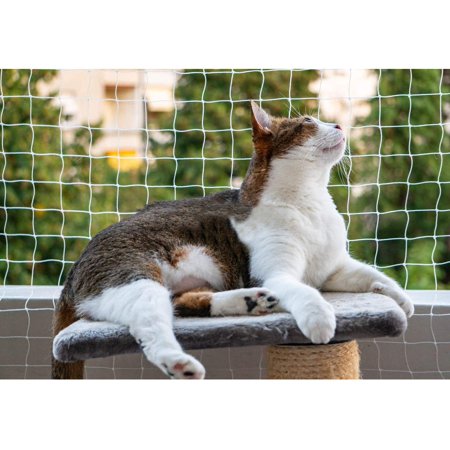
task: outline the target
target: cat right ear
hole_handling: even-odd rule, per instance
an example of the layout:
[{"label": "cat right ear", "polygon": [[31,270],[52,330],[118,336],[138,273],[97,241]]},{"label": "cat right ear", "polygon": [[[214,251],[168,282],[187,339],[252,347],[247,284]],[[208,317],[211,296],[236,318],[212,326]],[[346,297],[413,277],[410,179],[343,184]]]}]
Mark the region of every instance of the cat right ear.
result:
[{"label": "cat right ear", "polygon": [[272,134],[271,127],[272,121],[269,115],[255,102],[251,100],[252,114],[252,121],[253,135],[256,136],[260,135],[267,136]]}]

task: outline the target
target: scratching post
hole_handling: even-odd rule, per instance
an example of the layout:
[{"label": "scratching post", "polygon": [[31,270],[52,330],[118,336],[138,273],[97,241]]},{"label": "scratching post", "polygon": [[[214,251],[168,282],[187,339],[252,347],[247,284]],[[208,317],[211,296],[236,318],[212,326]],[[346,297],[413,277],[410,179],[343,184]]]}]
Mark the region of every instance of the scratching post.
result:
[{"label": "scratching post", "polygon": [[359,365],[360,359],[358,344],[355,339],[347,342],[318,345],[309,344],[303,345],[282,345],[270,346],[267,351],[268,357],[267,378],[272,379],[360,379],[360,373]]},{"label": "scratching post", "polygon": [[[174,329],[177,339],[185,350],[260,345],[268,345],[268,377],[276,379],[286,378],[295,379],[359,379],[359,354],[356,339],[366,339],[379,337],[398,336],[406,330],[407,322],[405,314],[393,300],[383,295],[370,293],[324,293],[324,298],[333,306],[336,316],[336,332],[332,343],[325,345],[314,345],[302,334],[290,313],[276,313],[259,316],[250,316],[191,318],[178,318],[174,320]],[[53,344],[53,354],[57,361],[65,363],[142,351],[126,327],[106,322],[95,322],[81,319],[61,331],[55,338]]]}]

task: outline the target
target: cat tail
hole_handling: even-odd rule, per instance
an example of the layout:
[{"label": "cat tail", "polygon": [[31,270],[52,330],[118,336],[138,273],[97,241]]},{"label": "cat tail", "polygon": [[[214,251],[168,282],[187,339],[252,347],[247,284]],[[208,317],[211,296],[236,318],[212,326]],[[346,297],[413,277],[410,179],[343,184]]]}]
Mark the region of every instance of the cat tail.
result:
[{"label": "cat tail", "polygon": [[[70,292],[71,290],[66,283],[56,307],[53,319],[53,338],[62,330],[78,320],[75,309],[73,297]],[[51,379],[83,379],[84,375],[84,361],[79,361],[68,363],[57,360],[52,353],[52,362]]]}]

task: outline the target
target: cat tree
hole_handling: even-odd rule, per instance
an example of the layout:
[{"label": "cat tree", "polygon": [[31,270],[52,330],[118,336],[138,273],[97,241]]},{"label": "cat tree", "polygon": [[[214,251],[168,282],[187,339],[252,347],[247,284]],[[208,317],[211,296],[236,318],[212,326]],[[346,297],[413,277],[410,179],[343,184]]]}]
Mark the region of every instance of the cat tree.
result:
[{"label": "cat tree", "polygon": [[[336,333],[331,343],[324,345],[312,345],[298,328],[292,316],[288,313],[276,313],[259,316],[244,316],[213,318],[176,318],[174,327],[176,336],[185,350],[196,349],[258,345],[268,345],[268,364],[267,377],[275,379],[360,379],[359,364],[359,352],[356,339],[390,336],[397,336],[405,331],[407,323],[405,314],[393,300],[380,294],[325,293],[324,297],[333,305],[336,313],[337,324]],[[72,362],[141,351],[126,327],[104,322],[98,322],[79,320],[63,330],[55,337],[53,346],[54,356],[62,362]]]}]

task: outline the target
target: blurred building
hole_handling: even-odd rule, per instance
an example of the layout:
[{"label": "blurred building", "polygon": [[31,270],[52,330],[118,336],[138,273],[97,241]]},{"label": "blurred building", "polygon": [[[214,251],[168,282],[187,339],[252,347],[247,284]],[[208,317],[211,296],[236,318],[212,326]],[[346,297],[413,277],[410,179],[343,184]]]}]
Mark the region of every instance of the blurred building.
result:
[{"label": "blurred building", "polygon": [[367,101],[377,95],[377,75],[372,71],[365,69],[347,70],[349,69],[320,70],[321,75],[319,79],[312,83],[310,87],[312,91],[316,93],[319,99],[319,115],[325,116],[328,120],[337,122],[345,128],[351,127],[358,118],[366,116],[370,113],[370,106]]},{"label": "blurred building", "polygon": [[120,163],[121,170],[129,170],[139,166],[143,158],[151,156],[148,141],[147,119],[149,115],[173,110],[173,90],[177,75],[173,71],[115,70],[61,70],[51,84],[43,87],[43,93],[55,93],[55,104],[61,107],[61,125],[66,139],[73,139],[75,130],[81,126],[87,126],[94,130],[100,128],[103,136],[87,151],[94,156],[109,156],[108,162],[115,167]]}]

